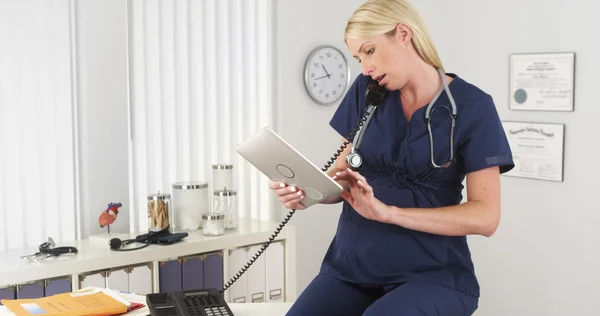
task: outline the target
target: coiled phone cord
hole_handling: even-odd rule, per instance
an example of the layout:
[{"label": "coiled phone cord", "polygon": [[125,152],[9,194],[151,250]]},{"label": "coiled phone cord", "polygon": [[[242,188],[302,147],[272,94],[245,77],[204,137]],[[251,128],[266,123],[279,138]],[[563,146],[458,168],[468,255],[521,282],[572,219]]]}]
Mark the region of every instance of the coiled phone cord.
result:
[{"label": "coiled phone cord", "polygon": [[[252,257],[232,278],[232,279],[225,284],[223,290],[220,292],[222,293],[226,290],[243,275],[246,271],[258,258],[275,239],[294,214],[297,209],[291,209],[290,211],[284,219],[278,226],[270,237]],[[330,168],[341,154],[351,142],[349,140],[353,139],[355,135],[362,126],[367,119],[369,114],[366,110],[359,122],[355,128],[350,134],[347,139],[334,154],[331,158],[324,166],[321,170],[325,172]]]}]

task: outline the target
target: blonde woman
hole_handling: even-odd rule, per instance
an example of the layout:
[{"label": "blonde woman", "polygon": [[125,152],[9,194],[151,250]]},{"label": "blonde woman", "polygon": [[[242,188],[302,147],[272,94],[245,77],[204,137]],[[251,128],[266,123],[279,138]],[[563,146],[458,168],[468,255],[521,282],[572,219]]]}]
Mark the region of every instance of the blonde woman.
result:
[{"label": "blonde woman", "polygon": [[[350,145],[340,157],[330,175],[347,188],[340,196],[325,203],[344,202],[336,234],[324,258],[321,271],[301,294],[287,315],[358,315],[377,316],[392,315],[415,316],[426,315],[461,316],[471,315],[477,309],[480,290],[466,235],[492,236],[499,225],[501,208],[500,174],[514,168],[512,154],[492,97],[456,74],[446,73],[426,27],[418,13],[406,0],[370,0],[363,4],[350,18],[345,31],[347,48],[361,65],[363,73],[357,77],[329,123],[346,141],[365,111],[365,90],[370,79],[374,79],[388,91],[386,99],[377,107],[363,135],[359,151],[363,160],[362,165],[351,171],[343,158],[352,151]],[[302,209],[303,190],[272,182],[270,186],[287,208]],[[462,190],[465,177],[467,186],[467,201],[463,203]]]}]

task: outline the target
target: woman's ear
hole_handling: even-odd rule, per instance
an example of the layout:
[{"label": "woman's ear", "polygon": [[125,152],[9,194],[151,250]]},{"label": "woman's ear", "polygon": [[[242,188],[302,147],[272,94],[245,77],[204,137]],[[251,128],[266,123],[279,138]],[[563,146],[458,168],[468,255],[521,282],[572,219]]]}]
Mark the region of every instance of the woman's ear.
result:
[{"label": "woman's ear", "polygon": [[407,25],[399,23],[398,25],[397,23],[395,35],[397,41],[403,45],[403,46],[408,47],[411,45],[412,41],[412,31]]}]

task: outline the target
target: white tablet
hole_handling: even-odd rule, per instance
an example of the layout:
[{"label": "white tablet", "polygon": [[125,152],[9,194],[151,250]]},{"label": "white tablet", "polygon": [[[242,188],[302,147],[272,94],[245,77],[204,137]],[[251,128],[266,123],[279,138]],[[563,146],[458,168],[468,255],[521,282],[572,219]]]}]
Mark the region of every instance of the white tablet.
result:
[{"label": "white tablet", "polygon": [[295,186],[305,191],[306,195],[301,204],[307,208],[321,201],[340,194],[344,188],[301,154],[272,130],[268,127],[264,127],[244,141],[236,146],[236,151],[251,164],[272,180]]}]

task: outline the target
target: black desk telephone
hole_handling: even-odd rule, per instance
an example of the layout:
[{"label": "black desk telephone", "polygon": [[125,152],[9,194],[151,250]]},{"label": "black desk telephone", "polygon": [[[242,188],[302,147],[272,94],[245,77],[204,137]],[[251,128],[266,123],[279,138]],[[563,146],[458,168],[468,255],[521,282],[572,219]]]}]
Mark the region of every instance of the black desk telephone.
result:
[{"label": "black desk telephone", "polygon": [[[145,297],[152,316],[174,316],[178,315],[187,316],[197,315],[210,316],[233,315],[223,297],[222,293],[230,287],[257,259],[275,239],[294,214],[296,210],[292,209],[276,229],[270,237],[261,247],[257,252],[224,287],[222,291],[215,289],[201,289],[178,291],[166,293],[159,293],[149,294]],[[361,128],[370,118],[375,108],[382,103],[387,95],[387,91],[385,87],[379,86],[378,82],[370,78],[365,93],[366,108],[364,114],[355,128],[346,138],[348,141],[344,142],[328,162],[321,170],[325,172],[331,167],[339,156],[353,140],[355,143],[352,150],[352,155],[358,155],[358,149],[359,141],[354,140],[355,135]]]},{"label": "black desk telephone", "polygon": [[234,316],[226,303],[221,293],[216,289],[199,289],[197,290],[188,290],[163,293],[159,293],[147,294],[146,299],[151,315],[156,316],[212,316]]}]

